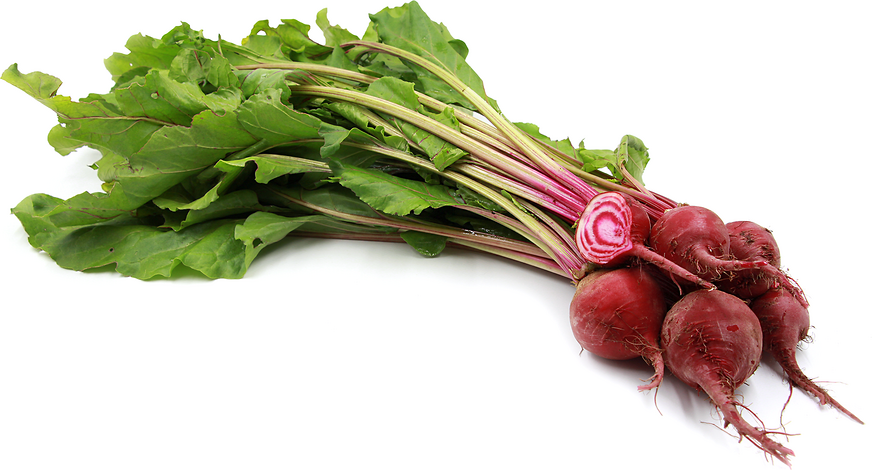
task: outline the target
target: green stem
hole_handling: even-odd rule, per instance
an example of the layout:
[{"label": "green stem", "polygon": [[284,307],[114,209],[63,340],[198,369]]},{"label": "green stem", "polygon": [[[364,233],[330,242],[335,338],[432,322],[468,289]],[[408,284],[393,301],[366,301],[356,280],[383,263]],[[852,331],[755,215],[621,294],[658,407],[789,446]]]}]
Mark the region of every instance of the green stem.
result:
[{"label": "green stem", "polygon": [[346,213],[330,209],[310,203],[285,191],[274,188],[268,187],[272,192],[294,204],[338,219],[363,225],[386,227],[402,230],[414,231],[485,244],[495,247],[541,257],[546,254],[534,245],[530,243],[484,233],[434,224],[427,224],[406,219],[387,217],[376,218]]},{"label": "green stem", "polygon": [[[566,169],[589,184],[606,190],[623,192],[643,201],[660,211],[671,208],[671,206],[643,191],[630,188],[582,170],[578,161],[529,136],[527,138],[539,146],[548,155]],[[517,158],[523,157],[518,148],[504,135],[495,128],[476,118],[463,112],[459,112],[454,114],[461,124],[461,133],[486,144],[503,154],[512,155]],[[286,63],[264,63],[241,65],[235,67],[240,70],[270,69],[283,70],[303,70],[326,77],[364,84],[369,84],[375,81],[377,77],[326,65],[296,62]],[[450,105],[422,93],[416,92],[420,103],[436,112],[441,112]]]},{"label": "green stem", "polygon": [[[447,238],[448,245],[496,255],[508,259],[573,280],[553,261],[547,258],[514,251],[464,239]],[[402,237],[397,233],[386,234],[345,232],[341,233],[293,231],[288,236],[301,237],[335,239],[386,242],[405,243]]]},{"label": "green stem", "polygon": [[303,85],[293,86],[293,92],[298,95],[326,98],[355,103],[394,116],[445,140],[511,175],[513,177],[530,185],[535,189],[545,192],[580,215],[585,205],[573,194],[549,177],[532,168],[528,167],[482,143],[475,140],[444,124],[407,108],[386,100],[365,94],[357,91],[330,87]]},{"label": "green stem", "polygon": [[[577,217],[570,209],[559,203],[553,198],[502,174],[468,163],[455,162],[450,168],[466,175],[501,189],[539,205],[558,214],[566,220],[574,221]],[[361,111],[373,125],[383,127],[388,134],[405,137],[401,131],[369,109],[360,106]],[[423,151],[416,143],[406,139],[411,147]]]},{"label": "green stem", "polygon": [[291,62],[287,63],[274,63],[256,64],[238,65],[235,69],[242,70],[271,69],[282,70],[304,70],[319,75],[335,78],[339,78],[354,82],[366,84],[374,82],[378,78],[368,75],[335,67],[318,64],[299,62]]},{"label": "green stem", "polygon": [[366,41],[353,41],[342,45],[342,47],[355,46],[365,47],[373,51],[386,53],[408,61],[423,68],[443,81],[474,105],[478,112],[484,116],[513,143],[538,165],[540,169],[550,176],[566,184],[568,189],[582,197],[585,203],[594,196],[597,192],[565,168],[557,163],[546,153],[524,132],[519,129],[493,108],[489,102],[473,90],[452,73],[428,60],[402,49],[384,44]]},{"label": "green stem", "polygon": [[259,141],[224,158],[224,160],[229,161],[243,159],[248,157],[254,155],[258,154],[269,148],[272,145],[265,139],[258,140]]}]

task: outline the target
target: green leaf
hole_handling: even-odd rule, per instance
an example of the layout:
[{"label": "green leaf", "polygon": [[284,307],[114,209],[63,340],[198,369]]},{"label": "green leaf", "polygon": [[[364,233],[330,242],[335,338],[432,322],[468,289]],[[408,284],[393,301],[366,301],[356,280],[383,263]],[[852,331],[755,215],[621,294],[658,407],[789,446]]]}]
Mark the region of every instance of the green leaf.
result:
[{"label": "green leaf", "polygon": [[430,258],[438,256],[445,248],[447,243],[447,237],[420,232],[408,231],[400,234],[401,238],[408,244],[423,256]]},{"label": "green leaf", "polygon": [[259,55],[270,58],[286,58],[282,52],[282,40],[274,34],[258,35],[253,30],[251,35],[242,41],[242,45]]},{"label": "green leaf", "polygon": [[233,237],[238,220],[218,220],[194,225],[178,232],[144,224],[140,220],[132,217],[116,219],[112,222],[84,227],[58,227],[46,216],[62,200],[39,194],[28,197],[13,209],[13,214],[19,219],[29,236],[29,242],[35,247],[45,251],[60,267],[80,271],[114,264],[117,272],[140,279],[148,279],[158,276],[170,277],[175,267],[181,264],[196,270],[211,278],[241,278],[249,266],[243,242]]},{"label": "green leaf", "polygon": [[[254,44],[262,38],[278,41],[284,57],[290,58],[291,60],[303,62],[320,62],[330,53],[332,48],[317,43],[308,36],[310,26],[297,20],[289,19],[284,19],[281,24],[272,28],[266,20],[259,21],[252,29],[251,34],[243,44],[262,53],[269,52]],[[264,33],[263,35],[257,33]]]},{"label": "green leaf", "polygon": [[171,228],[178,230],[196,224],[212,220],[248,213],[260,209],[257,196],[252,190],[239,190],[223,195],[204,208],[197,210],[189,210],[184,220],[180,221],[179,225]]},{"label": "green leaf", "polygon": [[245,261],[248,266],[262,249],[285,238],[290,232],[302,226],[308,222],[313,222],[323,219],[323,216],[286,217],[263,211],[253,213],[245,219],[244,223],[235,227],[234,237],[245,245]]},{"label": "green leaf", "polygon": [[230,173],[240,170],[250,163],[256,166],[255,175],[255,182],[265,184],[280,176],[290,174],[305,173],[309,172],[328,173],[330,172],[329,168],[319,162],[300,158],[277,154],[260,154],[258,155],[249,157],[242,159],[227,161],[223,160],[216,163],[216,167],[222,171]]},{"label": "green leaf", "polygon": [[625,135],[622,139],[616,153],[618,163],[639,183],[643,184],[642,175],[649,160],[648,148],[643,143],[640,139],[631,135]]},{"label": "green leaf", "polygon": [[581,148],[576,152],[576,157],[583,165],[582,169],[587,172],[598,170],[604,168],[608,168],[610,173],[617,178],[621,177],[619,170],[617,170],[617,158],[614,150],[592,150]]},{"label": "green leaf", "polygon": [[[444,25],[433,22],[421,8],[417,2],[412,1],[400,7],[383,9],[378,13],[370,16],[381,42],[415,54],[435,63],[456,76],[480,96],[489,100],[494,109],[499,109],[495,102],[487,97],[482,80],[468,64],[465,59],[466,45],[453,38]],[[432,97],[449,104],[457,104],[468,109],[474,109],[471,103],[438,78],[414,65],[406,64],[417,74],[417,82],[423,92]]]},{"label": "green leaf", "polygon": [[239,109],[239,122],[246,131],[257,138],[262,139],[270,146],[278,145],[306,139],[318,139],[322,123],[319,119],[311,115],[296,111],[284,103],[280,91],[275,89],[271,89],[262,92],[250,98]]},{"label": "green leaf", "polygon": [[[437,136],[404,121],[385,116],[389,120],[393,122],[403,133],[406,138],[424,151],[437,167],[441,171],[468,153]],[[413,84],[393,77],[383,77],[370,84],[366,93],[369,95],[387,100],[415,111],[422,111]],[[460,126],[453,109],[449,107],[437,114],[425,112],[423,114],[455,130],[459,130]]]},{"label": "green leaf", "polygon": [[340,184],[352,190],[362,200],[377,210],[389,214],[403,216],[413,213],[419,215],[424,209],[459,205],[463,203],[455,198],[449,189],[445,186],[428,184],[420,181],[409,180],[374,170],[352,167],[331,166],[334,172],[339,178]]},{"label": "green leaf", "polygon": [[117,164],[107,171],[114,172],[115,179],[107,193],[83,193],[73,197],[61,204],[50,215],[57,226],[72,226],[99,223],[111,218],[127,214],[181,182],[212,166],[227,155],[260,143],[238,125],[235,113],[218,115],[210,111],[204,111],[193,118],[191,127],[179,126],[167,126],[157,133],[136,153],[128,159],[115,160]]},{"label": "green leaf", "polygon": [[[130,52],[126,54],[114,53],[104,61],[104,65],[112,75],[113,80],[118,81],[121,76],[137,68],[142,68],[146,70],[154,68],[168,70],[173,60],[181,49],[179,45],[172,42],[165,42],[139,33],[130,37],[125,46]],[[171,30],[170,35],[177,33],[180,29]],[[188,26],[188,33],[195,34]]]},{"label": "green leaf", "polygon": [[384,77],[376,80],[368,86],[366,93],[368,95],[384,99],[412,110],[417,110],[420,106],[415,90],[414,84],[394,77]]},{"label": "green leaf", "polygon": [[[105,148],[125,156],[133,154],[141,148],[154,132],[166,124],[149,118],[132,118],[121,113],[104,99],[93,99],[92,101],[74,102],[69,97],[56,94],[61,83],[60,79],[38,72],[32,72],[22,75],[14,63],[0,77],[24,91],[57,114],[66,131],[66,136],[74,142],[64,145],[56,145],[62,152],[69,151],[70,147],[87,145],[97,149]],[[56,129],[53,139],[53,145],[58,142]]]},{"label": "green leaf", "polygon": [[335,48],[345,43],[358,40],[359,38],[345,29],[338,26],[331,25],[327,17],[327,8],[324,8],[317,13],[316,20],[316,24],[321,30],[325,38],[325,43],[327,46]]},{"label": "green leaf", "polygon": [[173,60],[170,67],[170,78],[182,82],[188,81],[193,83],[208,82],[217,88],[238,87],[239,81],[229,61],[221,55],[213,55],[204,50],[188,49],[183,49]]},{"label": "green leaf", "polygon": [[503,213],[507,211],[503,207],[471,190],[465,186],[459,185],[457,189],[458,196],[468,205],[485,209],[489,211]]},{"label": "green leaf", "polygon": [[270,69],[255,69],[253,70],[240,70],[235,72],[236,76],[241,88],[243,95],[247,98],[259,93],[269,90],[279,90],[281,94],[282,100],[287,100],[291,95],[290,89],[285,79],[289,71]]},{"label": "green leaf", "polygon": [[40,72],[32,72],[25,75],[18,70],[17,64],[11,64],[0,76],[4,80],[29,94],[31,96],[39,100],[47,100],[54,97],[62,83],[59,78]]},{"label": "green leaf", "polygon": [[[357,128],[346,129],[342,127],[325,124],[321,128],[320,133],[324,140],[324,144],[320,150],[321,156],[344,165],[359,167],[368,167],[384,156],[365,147],[376,147],[385,145],[366,133]],[[342,145],[344,143],[361,145],[365,148],[352,145]]]},{"label": "green leaf", "polygon": [[540,128],[536,125],[528,123],[514,123],[516,127],[517,127],[533,137],[560,151],[565,154],[571,156],[575,154],[576,150],[571,143],[568,138],[556,141],[541,133]]},{"label": "green leaf", "polygon": [[[419,141],[419,145],[423,148],[439,171],[443,171],[453,163],[469,154],[465,151],[431,134],[425,137],[423,142]],[[454,113],[454,108],[448,107],[438,114],[426,113],[437,121],[451,128],[459,131],[460,125]]]},{"label": "green leaf", "polygon": [[47,140],[59,155],[68,155],[73,152],[73,151],[86,145],[86,143],[72,138],[69,131],[65,126],[59,124],[50,129]]},{"label": "green leaf", "polygon": [[141,77],[124,88],[114,89],[117,104],[125,115],[131,117],[147,117],[163,122],[181,125],[189,126],[194,116],[205,110],[210,109],[217,112],[225,112],[228,102],[219,95],[219,99],[205,95],[196,84],[188,82],[182,83],[170,78],[170,72],[166,70],[152,70],[145,77]]}]

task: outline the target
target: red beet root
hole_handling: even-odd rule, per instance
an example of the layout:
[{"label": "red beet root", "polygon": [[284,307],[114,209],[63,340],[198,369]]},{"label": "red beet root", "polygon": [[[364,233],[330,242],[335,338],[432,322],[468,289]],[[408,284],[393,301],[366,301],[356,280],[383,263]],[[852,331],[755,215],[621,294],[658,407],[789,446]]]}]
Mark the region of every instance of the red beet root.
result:
[{"label": "red beet root", "polygon": [[713,211],[697,206],[682,206],[668,211],[652,226],[649,243],[653,250],[674,263],[708,281],[721,280],[725,273],[747,269],[759,268],[768,264],[763,260],[742,261],[730,258],[730,238],[725,224]]},{"label": "red beet root", "polygon": [[747,300],[751,300],[762,295],[771,288],[778,287],[787,288],[806,308],[808,304],[801,290],[781,269],[781,254],[772,232],[756,223],[748,221],[737,221],[726,224],[730,240],[730,253],[737,259],[747,261],[765,261],[767,265],[759,268],[736,271],[728,278],[717,283],[719,288]]},{"label": "red beet root", "polygon": [[583,348],[603,358],[621,360],[642,357],[655,368],[655,372],[647,385],[639,386],[639,390],[649,390],[660,386],[664,372],[664,364],[659,344],[660,327],[667,310],[667,304],[657,283],[641,265],[613,270],[599,270],[580,280],[570,308],[570,318],[573,334]]},{"label": "red beet root", "polygon": [[861,420],[836,401],[824,390],[805,375],[797,364],[796,357],[796,350],[797,344],[806,338],[810,324],[810,319],[808,311],[792,294],[780,288],[775,288],[765,293],[751,304],[751,309],[757,316],[761,324],[763,335],[763,348],[774,356],[779,363],[792,384],[810,394],[819,400],[822,405],[829,405],[837,409],[863,425]]},{"label": "red beet root", "polygon": [[735,391],[759,366],[762,351],[763,335],[760,324],[755,315],[741,299],[721,291],[697,290],[682,297],[668,312],[662,328],[661,345],[664,350],[664,359],[669,370],[685,383],[708,394],[723,416],[726,425],[733,425],[741,437],[745,437],[767,453],[787,464],[792,451],[768,437],[768,431],[753,426],[742,418],[739,409],[743,407],[735,398]]}]

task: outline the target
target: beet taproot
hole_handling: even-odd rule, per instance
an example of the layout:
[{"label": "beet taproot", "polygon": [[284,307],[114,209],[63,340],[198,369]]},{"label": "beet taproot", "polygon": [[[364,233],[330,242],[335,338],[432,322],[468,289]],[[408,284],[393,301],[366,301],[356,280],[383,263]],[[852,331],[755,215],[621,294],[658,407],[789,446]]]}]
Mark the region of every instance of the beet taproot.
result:
[{"label": "beet taproot", "polygon": [[645,265],[608,270],[598,270],[582,279],[578,284],[570,308],[570,320],[573,333],[582,348],[600,357],[617,360],[625,360],[641,357],[654,367],[655,371],[648,384],[638,386],[639,390],[649,390],[660,386],[664,372],[664,363],[659,343],[659,334],[668,306],[657,282],[649,273]]},{"label": "beet taproot", "polygon": [[775,288],[768,291],[751,303],[750,308],[756,315],[761,325],[763,336],[763,349],[774,356],[782,368],[791,384],[817,398],[821,405],[829,405],[863,425],[865,423],[829,395],[829,393],[814,382],[801,370],[796,360],[797,345],[807,339],[810,326],[810,316],[808,311],[794,295],[782,288]]},{"label": "beet taproot", "polygon": [[685,295],[670,308],[664,320],[661,335],[661,343],[667,368],[684,383],[708,395],[723,417],[726,426],[733,425],[741,438],[747,438],[766,453],[789,465],[788,457],[794,452],[770,438],[771,432],[754,426],[744,419],[739,411],[745,406],[737,400],[735,392],[758,368],[763,348],[763,333],[758,319],[745,302],[733,295],[717,290],[696,290]]},{"label": "beet taproot", "polygon": [[698,206],[682,206],[667,211],[653,224],[649,238],[649,244],[654,251],[681,267],[707,281],[714,281],[724,278],[725,273],[748,269],[758,268],[767,264],[765,260],[746,261],[734,259],[730,253],[730,240],[728,231],[722,219],[711,210]]}]

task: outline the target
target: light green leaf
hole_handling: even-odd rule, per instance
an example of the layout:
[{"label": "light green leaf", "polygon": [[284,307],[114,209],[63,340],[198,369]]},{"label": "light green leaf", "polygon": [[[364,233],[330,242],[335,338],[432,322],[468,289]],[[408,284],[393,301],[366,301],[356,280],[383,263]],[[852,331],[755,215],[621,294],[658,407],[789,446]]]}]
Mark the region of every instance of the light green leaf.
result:
[{"label": "light green leaf", "polygon": [[321,30],[325,38],[325,45],[332,47],[336,47],[348,42],[358,40],[359,38],[345,29],[340,27],[337,25],[331,25],[327,17],[327,8],[324,8],[317,13],[316,20],[316,24]]},{"label": "light green leaf", "polygon": [[540,129],[537,125],[529,123],[515,123],[515,126],[522,130],[534,138],[543,142],[567,155],[571,156],[575,154],[576,150],[571,143],[568,138],[556,141],[541,133]]},{"label": "light green leaf", "polygon": [[576,153],[576,157],[583,165],[582,169],[587,172],[607,168],[611,174],[617,178],[621,177],[619,170],[617,168],[617,160],[615,150],[592,150],[581,148]]},{"label": "light green leaf", "polygon": [[649,159],[648,149],[639,138],[631,135],[625,135],[616,151],[617,162],[637,181],[643,185],[642,175]]},{"label": "light green leaf", "polygon": [[275,89],[280,91],[283,100],[287,100],[292,94],[285,78],[289,72],[284,70],[264,69],[255,69],[253,70],[242,70],[234,71],[243,95],[247,98],[267,90]]}]

